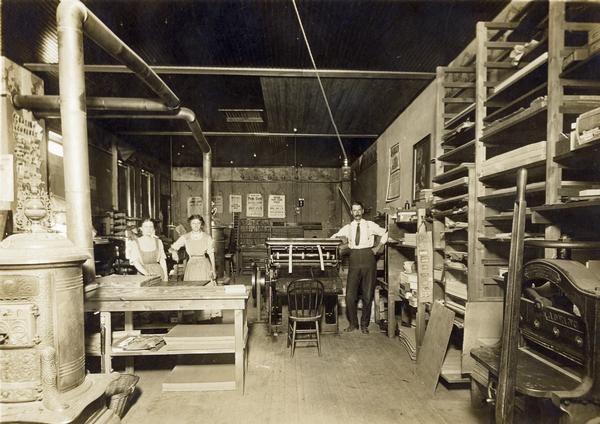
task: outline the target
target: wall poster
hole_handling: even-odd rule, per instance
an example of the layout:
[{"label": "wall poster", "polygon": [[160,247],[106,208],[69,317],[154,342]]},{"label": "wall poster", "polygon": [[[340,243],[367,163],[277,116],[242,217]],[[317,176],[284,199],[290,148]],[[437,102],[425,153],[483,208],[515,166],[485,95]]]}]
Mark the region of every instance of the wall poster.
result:
[{"label": "wall poster", "polygon": [[284,219],[286,211],[285,206],[285,195],[269,195],[268,202],[268,218],[277,218]]},{"label": "wall poster", "polygon": [[229,212],[232,213],[237,212],[241,213],[242,211],[242,195],[233,194],[229,194]]},{"label": "wall poster", "polygon": [[400,172],[399,170],[388,176],[388,185],[386,197],[386,201],[390,201],[399,197],[400,195]]},{"label": "wall poster", "polygon": [[223,196],[221,195],[216,195],[212,197],[213,207],[212,209],[216,212],[213,213],[219,214],[223,214]]},{"label": "wall poster", "polygon": [[202,196],[191,196],[193,197],[188,197],[187,202],[187,217],[191,216],[195,214],[199,215],[203,215],[203,200]]},{"label": "wall poster", "polygon": [[400,174],[399,143],[397,143],[390,148],[389,161],[389,167],[388,184],[386,197],[386,201],[390,201],[400,196]]},{"label": "wall poster", "polygon": [[418,199],[419,193],[422,189],[431,188],[431,168],[430,164],[431,158],[431,135],[428,135],[413,146],[413,200]]},{"label": "wall poster", "polygon": [[264,216],[264,212],[263,199],[262,194],[258,193],[252,194],[252,193],[247,194],[246,217],[254,217],[261,218]]}]

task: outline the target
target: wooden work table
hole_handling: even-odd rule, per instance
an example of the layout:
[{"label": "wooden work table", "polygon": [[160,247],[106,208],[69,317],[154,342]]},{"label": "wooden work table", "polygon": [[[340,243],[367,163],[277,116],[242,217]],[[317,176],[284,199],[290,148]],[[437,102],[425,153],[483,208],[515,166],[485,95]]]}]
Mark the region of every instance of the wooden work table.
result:
[{"label": "wooden work table", "polygon": [[121,288],[114,284],[107,286],[100,285],[85,292],[85,312],[100,312],[101,328],[101,371],[109,374],[112,370],[112,356],[124,356],[190,354],[216,353],[215,349],[209,350],[200,348],[187,351],[172,351],[162,348],[156,350],[130,351],[114,350],[112,344],[112,335],[111,312],[125,312],[125,330],[132,330],[132,313],[138,311],[230,310],[234,310],[234,349],[229,348],[223,351],[235,353],[235,388],[243,393],[245,368],[244,356],[247,334],[247,319],[246,308],[249,291],[246,287],[241,293],[238,286],[203,287],[207,282],[173,282],[150,286],[127,286],[126,282]]}]

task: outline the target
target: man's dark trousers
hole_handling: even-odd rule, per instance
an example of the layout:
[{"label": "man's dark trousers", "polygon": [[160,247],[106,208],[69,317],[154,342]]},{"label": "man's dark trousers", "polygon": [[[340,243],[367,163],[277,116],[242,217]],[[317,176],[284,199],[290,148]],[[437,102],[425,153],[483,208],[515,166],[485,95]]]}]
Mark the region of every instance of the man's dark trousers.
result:
[{"label": "man's dark trousers", "polygon": [[361,328],[367,328],[369,324],[371,312],[371,304],[373,299],[376,279],[376,267],[375,256],[371,248],[363,249],[351,249],[350,253],[346,292],[346,303],[348,318],[350,326],[358,328],[357,308],[358,296],[358,289],[361,288],[362,294],[362,305]]}]

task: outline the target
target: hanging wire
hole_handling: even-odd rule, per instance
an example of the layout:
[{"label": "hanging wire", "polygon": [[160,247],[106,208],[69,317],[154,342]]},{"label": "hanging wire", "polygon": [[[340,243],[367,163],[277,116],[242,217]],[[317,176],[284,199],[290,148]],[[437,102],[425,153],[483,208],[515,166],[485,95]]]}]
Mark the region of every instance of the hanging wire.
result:
[{"label": "hanging wire", "polygon": [[316,76],[330,119],[333,126],[341,149],[344,159],[344,166],[348,166],[348,159],[336,124],[323,86],[308,40],[303,25],[296,3],[296,0],[292,0],[292,2],[298,21],[301,30],[313,67],[315,71]]}]

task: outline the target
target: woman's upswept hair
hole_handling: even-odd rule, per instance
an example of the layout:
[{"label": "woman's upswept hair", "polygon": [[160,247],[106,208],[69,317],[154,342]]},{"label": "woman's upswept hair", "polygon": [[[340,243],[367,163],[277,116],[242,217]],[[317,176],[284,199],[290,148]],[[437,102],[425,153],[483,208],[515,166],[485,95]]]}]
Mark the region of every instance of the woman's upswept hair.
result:
[{"label": "woman's upswept hair", "polygon": [[198,214],[194,214],[188,217],[188,222],[191,223],[191,221],[195,219],[199,220],[202,226],[204,226],[205,222],[202,216]]}]

